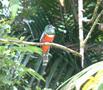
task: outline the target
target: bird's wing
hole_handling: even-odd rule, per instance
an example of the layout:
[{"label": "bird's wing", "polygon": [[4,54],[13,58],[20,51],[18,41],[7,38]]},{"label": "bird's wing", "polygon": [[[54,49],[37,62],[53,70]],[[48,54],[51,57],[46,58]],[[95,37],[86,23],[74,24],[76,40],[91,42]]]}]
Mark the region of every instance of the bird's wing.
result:
[{"label": "bird's wing", "polygon": [[42,38],[44,37],[45,33],[46,32],[43,32],[40,38],[40,42],[42,42]]}]

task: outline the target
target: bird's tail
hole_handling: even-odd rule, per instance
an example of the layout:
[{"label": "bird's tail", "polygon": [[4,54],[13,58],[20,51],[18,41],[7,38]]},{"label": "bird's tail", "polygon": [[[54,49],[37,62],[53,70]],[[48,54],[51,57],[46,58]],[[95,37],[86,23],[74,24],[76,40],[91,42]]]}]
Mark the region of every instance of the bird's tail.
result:
[{"label": "bird's tail", "polygon": [[43,70],[43,75],[47,74],[46,73],[45,69],[46,69],[48,63],[49,57],[48,59],[48,54],[43,54],[43,64],[42,62]]}]

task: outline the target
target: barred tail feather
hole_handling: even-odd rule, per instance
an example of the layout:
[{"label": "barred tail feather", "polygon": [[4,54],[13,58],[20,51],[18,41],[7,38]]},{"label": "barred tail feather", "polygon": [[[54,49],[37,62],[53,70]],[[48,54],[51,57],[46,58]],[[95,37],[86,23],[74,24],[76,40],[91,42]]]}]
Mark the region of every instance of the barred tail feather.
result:
[{"label": "barred tail feather", "polygon": [[43,56],[43,65],[42,63],[43,69],[43,74],[46,74],[45,70],[47,66],[48,62],[49,58],[48,60],[48,56],[49,55],[45,54]]}]

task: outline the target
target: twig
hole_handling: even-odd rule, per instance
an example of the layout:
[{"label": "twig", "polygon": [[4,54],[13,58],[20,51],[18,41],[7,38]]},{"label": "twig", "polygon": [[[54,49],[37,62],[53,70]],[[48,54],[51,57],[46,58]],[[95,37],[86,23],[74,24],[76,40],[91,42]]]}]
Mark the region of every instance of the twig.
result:
[{"label": "twig", "polygon": [[33,40],[34,38],[33,32],[30,26],[30,21],[25,19],[23,19],[23,20],[28,27],[32,36]]},{"label": "twig", "polygon": [[83,43],[84,43],[84,46],[86,44],[91,35],[91,34],[93,31],[95,27],[98,22],[98,21],[103,13],[103,10],[102,10],[94,22],[90,30],[85,39]]},{"label": "twig", "polygon": [[81,57],[81,56],[78,52],[64,46],[59,44],[53,43],[47,43],[49,42],[44,43],[32,42],[23,41],[19,40],[9,40],[1,38],[0,39],[1,44],[2,43],[6,43],[15,44],[15,43],[19,44],[32,45],[36,46],[40,46],[44,45],[51,46],[61,49],[67,52],[69,52],[77,56]]},{"label": "twig", "polygon": [[94,22],[95,18],[96,18],[98,9],[99,9],[99,5],[100,5],[102,0],[97,0],[97,3],[94,10],[93,15],[90,21],[90,22]]},{"label": "twig", "polygon": [[83,31],[83,0],[78,0],[78,16],[79,22],[78,20],[79,24],[79,35],[80,45],[80,49],[81,61],[81,65],[83,69],[84,67],[84,51],[83,38],[84,40]]}]

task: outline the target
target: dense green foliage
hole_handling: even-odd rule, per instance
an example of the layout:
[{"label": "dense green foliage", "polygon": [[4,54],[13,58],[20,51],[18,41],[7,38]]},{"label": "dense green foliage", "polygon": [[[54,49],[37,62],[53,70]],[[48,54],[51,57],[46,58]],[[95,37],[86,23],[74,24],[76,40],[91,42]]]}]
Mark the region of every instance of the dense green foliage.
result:
[{"label": "dense green foliage", "polygon": [[[65,0],[64,5],[65,6],[61,6],[59,0],[9,0],[10,5],[8,6],[10,11],[8,16],[3,14],[3,3],[0,4],[0,38],[2,38],[14,40],[22,40],[35,42],[39,42],[40,37],[43,31],[45,26],[50,23],[54,26],[56,27],[56,36],[54,42],[57,43],[61,44],[74,50],[79,51],[79,38],[78,31],[77,10],[78,6],[77,4],[77,0]],[[44,76],[41,75],[42,69],[41,62],[42,64],[42,51],[40,47],[20,44],[14,43],[15,44],[5,43],[0,43],[0,90],[41,90],[41,88],[50,88],[54,90],[63,82],[77,73],[81,70],[81,64],[80,57],[78,57],[72,54],[56,48],[51,48],[50,52],[49,61],[46,70],[47,74]],[[87,67],[92,64],[102,60],[103,56],[102,48],[103,42],[102,43],[103,37],[103,32],[99,30],[98,29],[98,25],[97,25],[88,42],[85,49],[85,67]],[[88,18],[91,18],[96,4],[96,0],[85,0],[84,3],[84,7],[85,11],[84,15]],[[89,31],[92,24],[84,23],[84,37],[87,37],[86,36]],[[98,13],[103,9],[102,3],[99,8]],[[99,19],[99,23],[103,23],[103,19]]]}]

